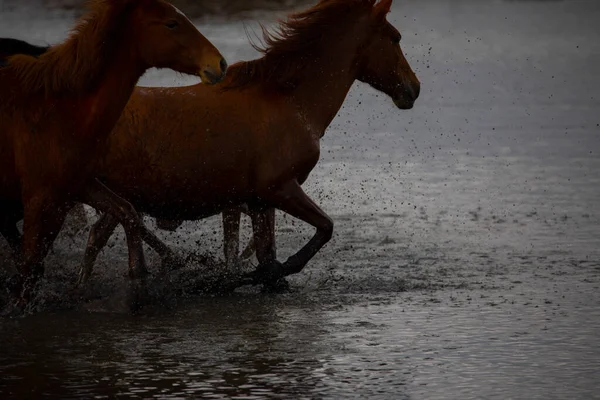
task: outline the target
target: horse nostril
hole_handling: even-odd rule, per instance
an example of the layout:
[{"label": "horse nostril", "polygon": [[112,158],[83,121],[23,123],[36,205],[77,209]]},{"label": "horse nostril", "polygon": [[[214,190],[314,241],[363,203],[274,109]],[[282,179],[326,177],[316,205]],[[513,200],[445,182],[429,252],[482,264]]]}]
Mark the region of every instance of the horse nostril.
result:
[{"label": "horse nostril", "polygon": [[228,65],[225,59],[223,57],[220,62],[220,65],[221,71],[223,74],[227,71]]}]

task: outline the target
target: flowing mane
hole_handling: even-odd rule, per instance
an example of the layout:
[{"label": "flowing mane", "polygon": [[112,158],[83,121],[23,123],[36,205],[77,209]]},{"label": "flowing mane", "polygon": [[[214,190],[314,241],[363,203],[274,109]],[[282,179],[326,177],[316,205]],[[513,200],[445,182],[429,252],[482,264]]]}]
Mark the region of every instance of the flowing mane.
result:
[{"label": "flowing mane", "polygon": [[54,94],[71,94],[84,92],[95,84],[102,74],[113,52],[125,22],[136,0],[90,0],[87,5],[89,10],[79,21],[70,34],[67,40],[60,44],[51,47],[48,51],[37,58],[29,55],[20,54],[9,57],[7,65],[13,69],[21,83],[24,91],[31,93],[42,92],[47,95]]},{"label": "flowing mane", "polygon": [[366,12],[372,9],[376,0],[322,0],[316,5],[304,11],[288,16],[284,22],[280,20],[277,28],[270,30],[261,24],[263,45],[252,43],[253,47],[264,56],[252,61],[236,63],[229,68],[227,81],[224,88],[235,88],[244,86],[254,82],[259,82],[269,84],[281,89],[293,89],[303,77],[306,64],[310,62],[315,46],[334,22],[338,21],[350,12]]}]

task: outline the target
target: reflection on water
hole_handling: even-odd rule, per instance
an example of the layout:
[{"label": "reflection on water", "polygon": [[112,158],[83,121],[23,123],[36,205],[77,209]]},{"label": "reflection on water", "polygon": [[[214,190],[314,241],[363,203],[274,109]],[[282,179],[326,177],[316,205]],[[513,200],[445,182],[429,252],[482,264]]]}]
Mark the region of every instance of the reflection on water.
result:
[{"label": "reflection on water", "polygon": [[416,293],[399,295],[394,299],[371,296],[356,303],[339,299],[325,306],[305,293],[274,298],[250,296],[196,300],[167,313],[161,310],[136,319],[121,315],[99,314],[75,314],[39,315],[22,320],[6,321],[0,329],[5,345],[0,356],[1,369],[0,392],[11,398],[25,398],[29,393],[52,394],[58,398],[123,395],[168,398],[391,398],[506,398],[510,392],[519,399],[524,391],[527,398],[592,398],[596,395],[600,350],[589,346],[600,334],[599,309],[583,305],[581,295],[571,296],[563,304],[541,303],[518,294],[512,296],[459,291],[452,293]]},{"label": "reflection on water", "polygon": [[[320,336],[324,333],[320,310],[285,309],[279,301],[266,298],[245,298],[241,297],[203,301],[188,305],[173,313],[162,313],[133,320],[127,317],[102,315],[86,316],[63,315],[53,316],[36,316],[27,321],[11,321],[6,329],[18,334],[25,323],[27,329],[37,330],[40,335],[28,336],[25,344],[20,340],[10,340],[2,372],[16,397],[24,396],[36,384],[35,391],[67,395],[102,394],[109,396],[117,393],[159,397],[198,396],[210,398],[225,398],[266,394],[292,395],[296,393],[307,393],[322,385],[320,376],[312,374],[323,366],[318,355],[326,353]],[[52,370],[60,379],[40,379],[38,385],[31,378],[39,374],[39,369]],[[32,356],[32,349],[42,350]],[[73,318],[80,319],[73,325]],[[28,382],[19,384],[18,379]]]},{"label": "reflection on water", "polygon": [[[228,298],[177,298],[166,307],[158,306],[133,319],[123,308],[126,255],[122,234],[115,237],[99,260],[93,280],[95,300],[66,312],[61,295],[70,287],[83,251],[85,236],[60,240],[49,256],[40,312],[25,319],[0,321],[0,397],[25,399],[51,393],[59,398],[96,396],[238,398],[405,398],[428,399],[465,398],[598,398],[600,361],[600,208],[599,72],[599,7],[592,2],[431,1],[396,3],[389,19],[403,31],[403,48],[422,82],[422,94],[413,111],[399,113],[389,99],[358,83],[323,139],[322,159],[304,188],[332,216],[336,224],[334,237],[302,274],[292,279],[293,294],[270,297],[248,289]],[[17,36],[39,43],[60,41],[72,22],[59,12],[56,17],[10,6],[0,12],[0,36]],[[199,28],[219,47],[230,62],[256,56],[245,37],[243,21],[199,21]],[[187,223],[175,234],[160,233],[179,251],[220,251],[220,218]],[[313,230],[281,213],[277,219],[278,254],[285,259]],[[180,85],[196,81],[165,71],[150,71],[141,82],[146,85]],[[5,279],[14,267],[2,257],[0,278]],[[151,268],[157,268],[156,256],[149,252]],[[257,13],[265,20],[274,21],[274,15]]]}]

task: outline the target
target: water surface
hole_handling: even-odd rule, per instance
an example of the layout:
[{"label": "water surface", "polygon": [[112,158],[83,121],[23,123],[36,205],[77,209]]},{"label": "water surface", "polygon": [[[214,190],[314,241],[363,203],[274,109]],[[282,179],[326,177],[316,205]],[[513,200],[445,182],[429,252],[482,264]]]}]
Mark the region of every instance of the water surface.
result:
[{"label": "water surface", "polygon": [[[357,82],[323,140],[322,158],[304,188],[334,218],[335,236],[300,275],[291,279],[293,293],[271,296],[247,288],[231,296],[181,296],[150,308],[142,316],[131,317],[124,306],[126,287],[126,251],[121,234],[114,237],[99,260],[94,277],[95,301],[66,308],[56,301],[70,284],[83,251],[85,231],[71,239],[63,234],[48,259],[44,295],[33,316],[0,322],[0,391],[5,399],[51,394],[60,398],[102,396],[181,398],[397,398],[426,399],[469,398],[600,398],[597,375],[600,368],[600,206],[600,118],[598,112],[600,101],[600,8],[595,2],[439,1],[398,1],[388,19],[403,31],[403,49],[422,82],[422,93],[413,111],[397,111],[390,99]],[[17,36],[40,43],[61,41],[71,22],[63,11],[50,15],[14,8],[0,13],[0,36]],[[256,22],[219,16],[196,23],[231,61],[256,57],[244,35],[244,25],[254,28]],[[160,234],[179,251],[221,252],[220,217],[187,223],[175,234]],[[277,230],[279,258],[286,259],[313,231],[304,224],[278,213]],[[196,82],[167,71],[150,71],[140,83],[147,85],[178,85]],[[13,271],[6,260],[0,269],[3,278]],[[255,12],[267,22],[281,14]],[[157,259],[148,250],[151,267],[156,269]]]}]

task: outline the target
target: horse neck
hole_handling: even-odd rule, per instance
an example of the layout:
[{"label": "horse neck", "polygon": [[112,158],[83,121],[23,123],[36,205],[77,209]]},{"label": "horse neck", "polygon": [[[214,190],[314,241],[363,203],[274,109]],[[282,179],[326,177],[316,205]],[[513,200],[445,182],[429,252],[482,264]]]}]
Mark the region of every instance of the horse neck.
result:
[{"label": "horse neck", "polygon": [[314,60],[304,71],[306,78],[294,91],[292,96],[293,100],[300,108],[309,124],[320,131],[321,137],[341,107],[357,75],[357,69],[356,56],[359,44],[358,39],[354,38],[358,43],[347,42],[331,39],[324,43]]},{"label": "horse neck", "polygon": [[85,97],[87,101],[83,102],[87,107],[88,117],[85,122],[84,130],[88,135],[94,132],[107,136],[122,112],[138,80],[147,68],[136,57],[131,40],[124,40],[119,43],[115,43],[113,57],[105,63],[104,69],[100,74],[96,83],[91,89],[90,93]]}]

